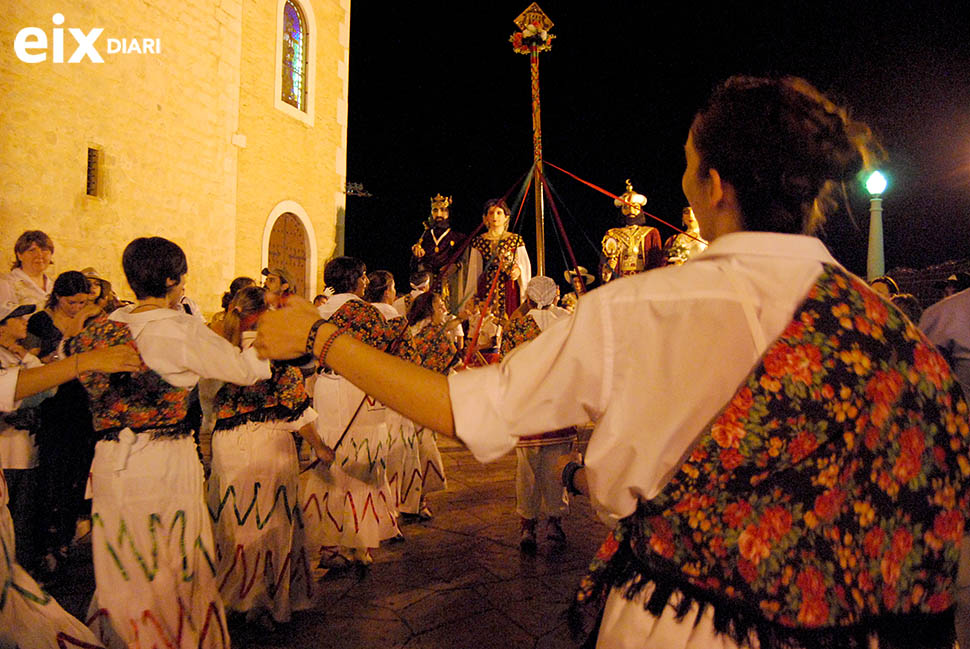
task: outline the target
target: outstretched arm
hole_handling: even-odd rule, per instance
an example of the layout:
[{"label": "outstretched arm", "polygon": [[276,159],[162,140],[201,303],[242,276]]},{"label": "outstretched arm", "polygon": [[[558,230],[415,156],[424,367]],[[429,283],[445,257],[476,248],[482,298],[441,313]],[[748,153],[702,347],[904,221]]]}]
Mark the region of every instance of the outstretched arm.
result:
[{"label": "outstretched arm", "polygon": [[[390,355],[359,341],[348,335],[340,335],[333,342],[326,355],[326,364],[367,394],[421,425],[454,438],[454,421],[451,409],[447,378],[443,375]],[[288,359],[297,357],[306,353],[306,343],[311,326],[319,319],[319,315],[309,302],[293,300],[286,308],[267,312],[260,318],[255,346],[261,356],[272,359]],[[334,324],[326,323],[319,327],[311,353],[318,358],[325,343],[338,330]]]},{"label": "outstretched arm", "polygon": [[140,357],[133,347],[126,345],[119,345],[86,352],[39,367],[22,370],[19,375],[14,398],[20,400],[59,385],[78,377],[80,373],[90,371],[106,372],[107,373],[137,371],[140,366]]}]

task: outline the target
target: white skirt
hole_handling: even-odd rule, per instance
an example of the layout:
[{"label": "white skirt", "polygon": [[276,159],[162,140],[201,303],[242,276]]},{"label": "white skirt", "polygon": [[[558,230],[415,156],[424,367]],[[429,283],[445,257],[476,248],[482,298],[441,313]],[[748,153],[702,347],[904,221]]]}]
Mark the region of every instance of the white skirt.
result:
[{"label": "white skirt", "polygon": [[389,410],[390,429],[390,443],[387,455],[387,478],[394,500],[394,506],[400,513],[418,513],[421,488],[421,466],[416,429],[412,422]]},{"label": "white skirt", "polygon": [[[342,378],[332,375],[319,375],[314,388],[314,408],[319,414],[317,429],[321,439],[335,450],[336,458],[330,469],[318,464],[300,474],[300,498],[308,545],[314,557],[322,547],[338,546],[360,549],[377,547],[381,541],[399,534],[393,495],[388,484],[386,466],[390,438],[389,417],[396,416],[381,403],[368,398],[357,388]],[[345,428],[353,417],[353,424],[341,442],[337,444]]]},{"label": "white skirt", "polygon": [[11,649],[15,647],[37,649],[61,649],[65,647],[101,646],[96,637],[83,623],[69,614],[48,594],[44,591],[16,561],[13,522],[6,504],[8,499],[5,480],[0,472],[0,649]]},{"label": "white skirt", "polygon": [[[425,495],[432,492],[444,490],[446,486],[443,462],[436,441],[436,433],[427,428],[418,426],[401,415],[400,435],[393,436],[401,441],[403,461],[399,470],[396,474],[392,471],[393,463],[390,459],[388,465],[389,483],[396,496],[398,510],[403,513],[416,514],[420,511]],[[391,453],[392,458],[398,446],[392,446]]]},{"label": "white skirt", "polygon": [[312,581],[303,541],[303,525],[295,523],[298,516],[298,460],[289,422],[248,422],[233,429],[214,432],[212,440],[212,467],[207,490],[209,512],[214,526],[219,588],[227,608],[242,612],[258,609],[269,610],[277,622],[288,622],[292,611],[310,608],[312,595]]},{"label": "white skirt", "polygon": [[92,545],[96,587],[91,606],[89,625],[108,646],[175,647],[182,649],[212,649],[230,647],[223,605],[217,586],[211,526],[203,495],[203,472],[192,437],[151,439],[148,433],[134,435],[127,429],[120,434],[121,441],[98,441],[91,469],[92,509]]}]

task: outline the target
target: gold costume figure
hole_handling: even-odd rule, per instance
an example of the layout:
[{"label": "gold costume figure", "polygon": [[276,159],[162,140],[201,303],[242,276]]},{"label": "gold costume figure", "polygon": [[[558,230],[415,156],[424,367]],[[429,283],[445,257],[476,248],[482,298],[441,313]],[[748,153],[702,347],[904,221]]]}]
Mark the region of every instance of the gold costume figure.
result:
[{"label": "gold costume figure", "polygon": [[602,240],[602,261],[600,270],[601,280],[605,283],[617,277],[632,275],[663,265],[660,234],[656,228],[644,225],[645,219],[642,213],[642,207],[647,201],[646,197],[635,192],[629,180],[627,180],[625,193],[613,202],[621,210],[623,226],[608,229]]}]

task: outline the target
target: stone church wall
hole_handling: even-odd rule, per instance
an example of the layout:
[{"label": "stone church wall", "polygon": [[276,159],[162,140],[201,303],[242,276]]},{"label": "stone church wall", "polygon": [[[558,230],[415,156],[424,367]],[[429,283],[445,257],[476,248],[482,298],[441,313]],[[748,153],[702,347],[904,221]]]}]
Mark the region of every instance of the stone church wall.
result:
[{"label": "stone church wall", "polygon": [[[124,247],[135,236],[158,235],[173,239],[185,249],[189,260],[188,294],[209,314],[219,309],[219,299],[231,279],[238,274],[257,275],[265,258],[264,236],[274,206],[288,200],[300,204],[312,223],[317,253],[325,260],[334,248],[335,216],[344,205],[349,0],[312,0],[316,46],[316,92],[312,127],[273,108],[279,0],[154,0],[102,3],[83,0],[5,0],[0,11],[0,273],[9,267],[14,240],[25,229],[42,229],[53,238],[56,249],[50,275],[92,265],[130,299],[119,261]],[[46,54],[46,60],[35,64],[19,60],[16,44],[19,31],[34,26],[45,33],[46,51],[32,38],[27,54]],[[68,62],[78,46],[72,27],[82,40],[102,29],[93,47],[104,63],[95,63],[87,53],[80,62]],[[87,196],[88,148],[99,149],[98,197]],[[124,53],[136,38],[141,52]],[[148,54],[144,39],[153,40],[157,51]],[[57,40],[63,41],[63,55],[57,52]]]}]

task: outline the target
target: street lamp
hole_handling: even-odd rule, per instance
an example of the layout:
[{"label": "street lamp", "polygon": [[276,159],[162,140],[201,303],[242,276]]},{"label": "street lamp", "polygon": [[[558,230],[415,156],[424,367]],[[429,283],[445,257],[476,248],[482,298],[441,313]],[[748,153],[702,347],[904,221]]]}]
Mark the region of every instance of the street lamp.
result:
[{"label": "street lamp", "polygon": [[867,279],[871,280],[885,274],[885,268],[883,242],[882,211],[882,194],[887,190],[888,182],[884,174],[877,170],[870,174],[865,184],[867,190],[870,194],[870,220],[867,265]]}]

